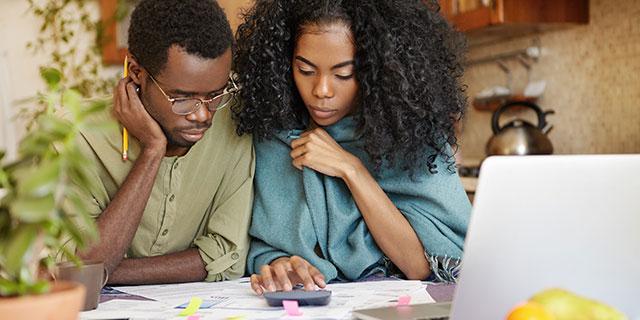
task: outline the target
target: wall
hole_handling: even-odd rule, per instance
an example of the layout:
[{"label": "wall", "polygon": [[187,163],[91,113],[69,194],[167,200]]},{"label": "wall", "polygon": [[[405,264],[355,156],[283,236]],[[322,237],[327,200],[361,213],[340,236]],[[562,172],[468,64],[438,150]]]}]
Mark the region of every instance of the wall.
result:
[{"label": "wall", "polygon": [[251,6],[254,0],[218,0],[219,5],[223,8],[226,14],[231,26],[232,30],[236,30],[238,25],[241,23],[240,15],[239,14]]},{"label": "wall", "polygon": [[[0,60],[4,67],[0,65],[0,70],[6,70],[0,79],[8,76],[8,84],[0,88],[0,98],[2,110],[9,110],[13,111],[12,117],[14,121],[10,124],[3,122],[4,112],[0,113],[0,125],[4,129],[12,124],[16,134],[11,136],[0,129],[0,149],[7,149],[7,143],[19,141],[25,134],[27,120],[16,116],[25,113],[23,109],[34,110],[38,105],[32,101],[23,102],[34,97],[38,91],[44,91],[46,87],[39,74],[39,66],[46,64],[49,59],[47,52],[34,52],[26,49],[26,44],[37,39],[41,20],[28,11],[28,0],[0,0]],[[251,5],[252,0],[219,0],[219,3],[226,13],[234,30],[240,22],[238,14],[241,9]],[[81,51],[88,46],[91,40],[90,35],[79,33],[76,38],[78,50]],[[91,7],[95,17],[99,17],[99,11],[98,0],[88,0],[87,5]],[[113,66],[105,70],[105,74],[113,74],[121,71],[121,66]],[[8,101],[6,109],[4,101]]]},{"label": "wall", "polygon": [[[0,63],[5,63],[0,68],[4,73],[0,78],[9,78],[9,84],[0,89],[0,100],[7,102],[0,105],[6,107],[5,111],[11,111],[11,124],[3,123],[0,118],[0,126],[14,126],[15,135],[11,136],[0,131],[0,141],[4,141],[5,145],[0,145],[0,149],[12,149],[5,143],[14,144],[26,135],[26,127],[32,116],[31,112],[42,108],[35,99],[38,92],[46,91],[46,86],[40,75],[40,66],[45,65],[51,60],[49,53],[42,50],[38,52],[26,48],[27,43],[35,41],[38,36],[41,23],[41,18],[35,16],[30,12],[27,0],[1,0],[0,5],[0,57]],[[71,40],[69,45],[74,47],[78,53],[77,57],[83,57],[94,36],[86,33],[76,31],[76,36]],[[98,0],[88,0],[84,3],[92,14],[91,19],[98,19],[100,15]],[[106,77],[121,71],[120,68],[108,68],[103,71]]]},{"label": "wall", "polygon": [[[547,90],[539,103],[542,108],[555,110],[556,114],[547,118],[555,127],[549,134],[557,154],[594,153],[640,153],[640,0],[590,0],[590,24],[583,26],[576,26],[563,30],[550,32],[539,35],[543,51],[542,57],[532,67],[531,80],[547,80]],[[33,97],[38,90],[44,90],[44,85],[38,74],[38,66],[48,61],[45,53],[34,54],[25,48],[26,43],[37,38],[39,22],[33,15],[27,12],[27,0],[1,0],[0,5],[0,53],[6,61],[11,90],[9,99],[16,114],[22,107],[33,108],[34,103],[18,104],[18,101]],[[490,124],[491,114],[470,109],[463,123],[463,132],[461,138],[461,154],[465,162],[476,162],[484,157],[484,146],[491,135]],[[470,99],[486,87],[504,84],[504,73],[494,64],[468,66],[464,79]],[[469,49],[469,59],[525,48],[531,45],[533,36]],[[230,19],[233,28],[239,24],[238,11],[251,4],[252,0],[218,0]],[[509,62],[513,70],[513,89],[517,91],[525,88],[527,76],[525,70],[513,62]],[[24,121],[15,121],[16,139],[21,138],[25,134]],[[89,5],[95,5],[97,14],[97,0],[92,0]],[[532,120],[530,113],[521,116]]]},{"label": "wall", "polygon": [[[543,110],[553,109],[556,113],[547,118],[554,126],[549,135],[557,154],[628,153],[640,153],[640,0],[590,0],[590,24],[539,34],[543,54],[538,62],[534,63],[530,75],[532,80],[547,80],[547,89],[539,104]],[[462,122],[461,149],[464,164],[474,163],[485,157],[484,146],[492,134],[490,127],[491,113],[486,111],[478,111],[470,107],[466,119]],[[483,89],[496,85],[505,85],[505,73],[495,64],[490,64],[468,66],[463,81],[467,86],[470,100]],[[468,59],[474,59],[525,48],[531,46],[534,36],[482,46],[469,48]],[[513,60],[509,64],[513,72],[512,90],[518,92],[523,90],[527,82],[526,69]],[[529,112],[512,115],[536,122]],[[507,116],[501,123],[509,121]]]},{"label": "wall", "polygon": [[[35,107],[34,102],[20,103],[22,100],[34,97],[38,91],[44,91],[45,85],[39,75],[39,66],[47,62],[47,56],[43,53],[34,54],[26,49],[26,43],[36,39],[39,29],[39,21],[32,14],[27,12],[28,4],[26,0],[2,0],[0,4],[0,54],[4,58],[0,60],[6,64],[0,69],[7,73],[1,76],[9,78],[7,89],[0,90],[3,95],[2,99],[6,102],[6,111],[10,112],[7,117],[15,120],[10,123],[0,123],[3,126],[13,126],[16,134],[12,136],[5,134],[0,140],[14,140],[12,141],[4,141],[5,145],[0,147],[4,149],[9,148],[6,144],[13,144],[25,134],[25,121],[15,117],[20,114],[21,108],[31,109]],[[0,134],[4,133],[0,129]]]}]

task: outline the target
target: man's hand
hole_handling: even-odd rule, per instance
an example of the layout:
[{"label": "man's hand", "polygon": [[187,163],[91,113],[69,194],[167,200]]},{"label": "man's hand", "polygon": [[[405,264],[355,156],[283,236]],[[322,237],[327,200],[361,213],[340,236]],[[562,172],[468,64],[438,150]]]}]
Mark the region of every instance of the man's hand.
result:
[{"label": "man's hand", "polygon": [[251,285],[253,290],[258,294],[262,294],[264,289],[269,292],[273,292],[277,290],[291,291],[294,284],[303,283],[305,290],[311,291],[315,289],[315,284],[322,288],[326,287],[324,275],[316,268],[304,259],[298,256],[291,257],[282,257],[272,261],[270,265],[263,265],[261,268],[261,275],[255,274],[251,275]]},{"label": "man's hand", "polygon": [[143,149],[150,148],[156,148],[159,150],[166,150],[167,140],[160,126],[147,111],[143,105],[138,95],[135,84],[130,77],[126,77],[118,82],[114,94],[114,107],[113,111],[115,116],[131,134],[139,140]]},{"label": "man's hand", "polygon": [[289,155],[293,158],[293,165],[300,170],[305,166],[326,175],[345,179],[349,173],[363,166],[359,159],[345,150],[322,128],[318,128],[302,133],[299,138],[292,141],[291,144],[292,150]]}]

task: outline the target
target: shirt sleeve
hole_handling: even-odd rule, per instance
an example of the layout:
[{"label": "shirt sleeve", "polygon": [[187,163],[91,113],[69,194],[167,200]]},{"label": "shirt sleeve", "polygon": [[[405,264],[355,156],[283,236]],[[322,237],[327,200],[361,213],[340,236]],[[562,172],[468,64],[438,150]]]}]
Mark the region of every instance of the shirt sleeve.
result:
[{"label": "shirt sleeve", "polygon": [[206,265],[207,276],[204,281],[219,281],[238,278],[244,275],[249,244],[248,230],[250,223],[253,200],[253,179],[255,167],[255,157],[251,139],[244,139],[242,143],[248,143],[248,148],[237,148],[238,156],[233,158],[238,160],[229,162],[233,164],[228,170],[232,174],[223,177],[222,185],[224,189],[218,199],[214,199],[214,207],[208,223],[205,235],[196,238],[193,245],[199,249],[200,256]]},{"label": "shirt sleeve", "polygon": [[281,250],[275,248],[256,238],[251,239],[251,248],[250,253],[248,259],[248,272],[251,274],[259,274],[262,265],[270,264],[274,260],[281,257],[289,257],[289,254]]},{"label": "shirt sleeve", "polygon": [[[62,205],[76,227],[77,231],[89,241],[91,241],[87,232],[87,223],[92,223],[85,220],[79,213],[80,209],[86,211],[88,218],[93,220],[97,219],[106,207],[108,200],[107,191],[105,187],[102,183],[101,164],[97,156],[83,135],[79,135],[76,140],[76,145],[81,153],[86,157],[87,162],[93,164],[85,166],[85,172],[89,180],[94,181],[94,189],[92,193],[90,190],[81,190],[77,185],[73,184],[70,187],[72,192],[78,196],[74,199],[66,195]],[[78,247],[76,242],[68,236],[63,241],[62,248],[55,254],[56,262],[71,260],[67,253],[75,253]]]}]

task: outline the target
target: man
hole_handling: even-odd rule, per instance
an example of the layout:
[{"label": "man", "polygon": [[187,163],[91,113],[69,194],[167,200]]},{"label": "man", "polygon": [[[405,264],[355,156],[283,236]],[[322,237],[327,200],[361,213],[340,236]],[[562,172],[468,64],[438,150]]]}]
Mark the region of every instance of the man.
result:
[{"label": "man", "polygon": [[235,87],[229,76],[232,56],[233,36],[224,13],[214,0],[142,0],[133,11],[129,31],[129,56],[128,77],[120,81],[115,89],[113,111],[98,116],[101,120],[118,121],[128,130],[130,137],[128,160],[123,162],[121,152],[122,134],[115,132],[82,132],[81,148],[97,165],[93,178],[100,183],[100,192],[95,192],[87,202],[98,227],[100,239],[86,250],[77,252],[82,259],[103,260],[110,273],[109,284],[141,284],[195,281],[218,281],[243,276],[249,243],[247,232],[251,214],[254,155],[250,136],[237,137],[229,106]]}]

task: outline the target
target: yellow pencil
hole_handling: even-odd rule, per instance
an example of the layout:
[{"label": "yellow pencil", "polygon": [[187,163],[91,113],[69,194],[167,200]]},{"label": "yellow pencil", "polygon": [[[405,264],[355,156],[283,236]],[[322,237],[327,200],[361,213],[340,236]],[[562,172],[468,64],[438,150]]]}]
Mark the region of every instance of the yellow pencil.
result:
[{"label": "yellow pencil", "polygon": [[[123,149],[122,154],[123,161],[127,161],[128,155],[128,134],[127,130],[123,125],[123,140],[122,145]],[[128,75],[128,61],[127,56],[125,56],[124,63],[124,77],[126,78]]]}]

